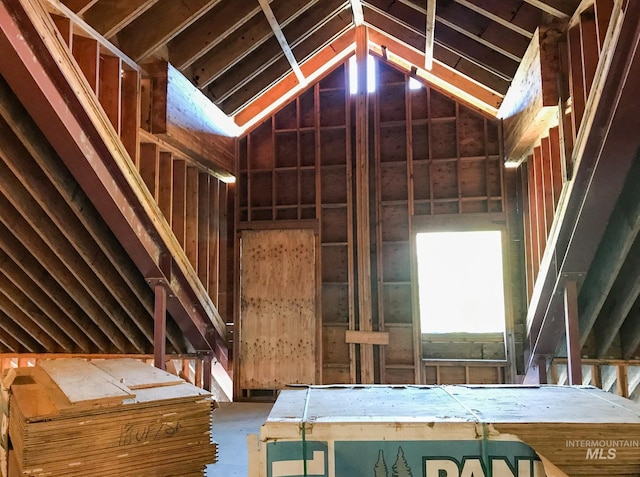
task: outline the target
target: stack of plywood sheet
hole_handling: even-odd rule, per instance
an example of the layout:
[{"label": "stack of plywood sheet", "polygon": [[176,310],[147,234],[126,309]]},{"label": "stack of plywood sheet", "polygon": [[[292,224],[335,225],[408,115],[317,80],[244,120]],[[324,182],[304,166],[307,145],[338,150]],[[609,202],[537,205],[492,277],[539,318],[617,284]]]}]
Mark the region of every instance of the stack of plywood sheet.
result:
[{"label": "stack of plywood sheet", "polygon": [[3,477],[7,477],[8,473],[8,458],[9,444],[8,439],[9,407],[9,391],[4,384],[4,376],[2,372],[0,372],[0,474]]},{"label": "stack of plywood sheet", "polygon": [[46,361],[33,368],[22,368],[16,371],[9,388],[9,435],[12,448],[9,452],[9,476],[130,476],[202,476],[207,464],[215,463],[217,447],[210,439],[211,413],[215,404],[209,393],[163,371],[131,359],[94,361],[71,359]]},{"label": "stack of plywood sheet", "polygon": [[400,386],[316,387],[282,390],[260,434],[250,440],[250,473],[251,477],[314,475],[331,475],[335,477],[387,477],[391,476],[456,477],[564,477],[605,475],[609,477],[640,476],[640,406],[633,402],[592,387],[442,386]]}]

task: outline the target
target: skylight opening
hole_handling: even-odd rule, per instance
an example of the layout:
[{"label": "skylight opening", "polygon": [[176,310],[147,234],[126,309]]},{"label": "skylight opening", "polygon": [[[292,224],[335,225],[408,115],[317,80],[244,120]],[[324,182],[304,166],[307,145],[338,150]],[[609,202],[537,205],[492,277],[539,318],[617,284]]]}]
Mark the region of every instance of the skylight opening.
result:
[{"label": "skylight opening", "polygon": [[505,331],[505,314],[501,231],[481,231],[474,232],[419,233],[416,237],[421,327],[421,333],[492,333]]},{"label": "skylight opening", "polygon": [[[367,55],[367,93],[373,93],[376,89],[376,63],[374,57],[371,55]],[[356,56],[351,56],[349,60],[349,76],[350,94],[356,94],[358,91],[358,71],[357,67]]]}]

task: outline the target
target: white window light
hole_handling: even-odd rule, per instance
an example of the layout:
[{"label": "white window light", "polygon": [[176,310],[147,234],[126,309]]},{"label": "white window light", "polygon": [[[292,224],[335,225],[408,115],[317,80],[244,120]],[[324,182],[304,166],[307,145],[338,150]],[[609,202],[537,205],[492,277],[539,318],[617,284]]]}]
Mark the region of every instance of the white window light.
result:
[{"label": "white window light", "polygon": [[422,333],[457,333],[461,332],[478,333],[505,332],[505,316],[501,233],[497,231],[482,231],[478,232],[422,233],[416,235],[421,326]]},{"label": "white window light", "polygon": [[414,77],[410,77],[409,80],[409,89],[412,90],[417,90],[422,88],[423,86],[423,84],[415,78]]},{"label": "white window light", "polygon": [[[371,55],[367,55],[367,91],[370,93],[374,92],[376,88],[376,63],[374,57]],[[358,71],[356,59],[356,55],[349,58],[349,78],[350,94],[356,94],[358,90]]]}]

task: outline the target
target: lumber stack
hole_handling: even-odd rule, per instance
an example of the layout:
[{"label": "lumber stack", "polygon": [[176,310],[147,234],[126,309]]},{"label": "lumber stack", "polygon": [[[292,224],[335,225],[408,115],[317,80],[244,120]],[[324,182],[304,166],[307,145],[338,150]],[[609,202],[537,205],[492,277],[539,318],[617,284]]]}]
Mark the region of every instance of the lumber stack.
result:
[{"label": "lumber stack", "polygon": [[209,393],[165,372],[131,359],[95,361],[72,359],[42,362],[39,366],[11,371],[9,393],[9,437],[12,448],[9,452],[9,476],[89,476],[203,476],[206,465],[216,462],[217,445],[210,438],[211,414],[215,404]]}]

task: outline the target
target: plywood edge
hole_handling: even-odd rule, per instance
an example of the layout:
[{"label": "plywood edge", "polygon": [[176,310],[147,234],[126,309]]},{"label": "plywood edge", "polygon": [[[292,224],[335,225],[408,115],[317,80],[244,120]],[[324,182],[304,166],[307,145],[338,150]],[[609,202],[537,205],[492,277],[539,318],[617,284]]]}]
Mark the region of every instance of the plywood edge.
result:
[{"label": "plywood edge", "polygon": [[389,345],[389,332],[364,331],[360,331],[348,330],[345,333],[345,339],[346,343],[364,344],[377,345]]}]

